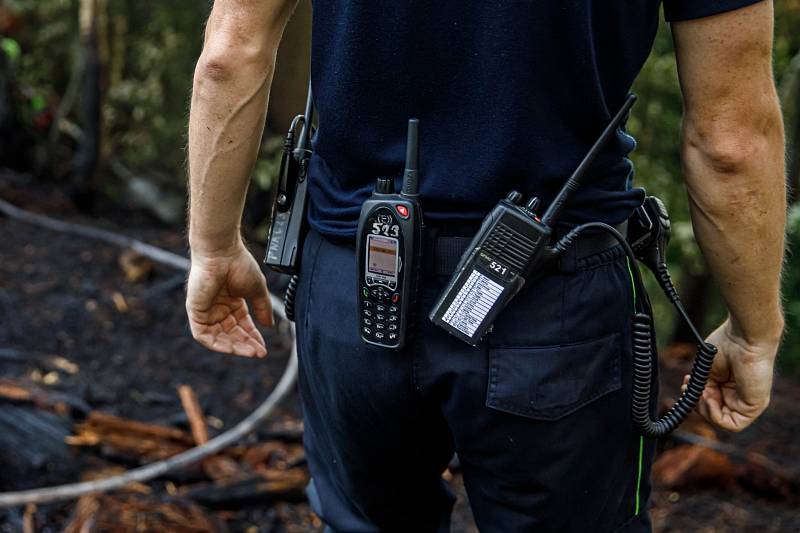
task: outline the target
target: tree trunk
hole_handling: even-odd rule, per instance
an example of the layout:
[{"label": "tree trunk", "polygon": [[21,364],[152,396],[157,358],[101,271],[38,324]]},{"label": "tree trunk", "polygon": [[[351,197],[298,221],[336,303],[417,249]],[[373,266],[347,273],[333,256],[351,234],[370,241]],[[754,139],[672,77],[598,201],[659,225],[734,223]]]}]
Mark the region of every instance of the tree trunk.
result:
[{"label": "tree trunk", "polygon": [[80,111],[80,116],[84,137],[75,159],[75,170],[77,182],[76,201],[81,208],[89,209],[93,207],[96,193],[99,187],[101,177],[99,164],[108,151],[107,132],[102,116],[102,110],[107,78],[106,68],[108,52],[107,47],[107,0],[81,0],[79,13],[80,33],[80,68],[82,72],[83,84]]}]

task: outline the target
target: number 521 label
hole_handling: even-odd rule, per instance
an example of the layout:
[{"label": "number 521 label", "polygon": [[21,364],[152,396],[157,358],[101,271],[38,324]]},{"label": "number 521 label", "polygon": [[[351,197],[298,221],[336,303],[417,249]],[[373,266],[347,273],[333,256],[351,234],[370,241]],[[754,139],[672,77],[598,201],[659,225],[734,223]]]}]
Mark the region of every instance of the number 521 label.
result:
[{"label": "number 521 label", "polygon": [[508,266],[501,262],[486,255],[481,253],[479,257],[481,266],[498,277],[505,280],[511,278],[514,274]]}]

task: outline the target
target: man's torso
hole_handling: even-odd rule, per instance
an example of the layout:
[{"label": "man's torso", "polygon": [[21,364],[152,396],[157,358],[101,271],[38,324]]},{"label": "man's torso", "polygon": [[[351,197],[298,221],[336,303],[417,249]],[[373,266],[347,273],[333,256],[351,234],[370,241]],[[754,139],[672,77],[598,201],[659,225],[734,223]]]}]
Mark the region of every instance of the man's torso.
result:
[{"label": "man's torso", "polygon": [[[361,203],[370,194],[376,177],[398,174],[402,170],[406,122],[411,116],[421,118],[421,194],[426,220],[480,219],[510,189],[542,197],[546,206],[624,100],[650,50],[658,24],[660,1],[527,0],[488,2],[423,2],[314,0],[312,70],[313,88],[319,119],[310,176],[310,218],[313,226],[326,235],[352,237]],[[631,189],[632,166],[625,156],[634,148],[634,139],[621,131],[602,151],[565,216],[570,221],[602,220],[614,224],[624,220],[641,200],[640,193]]]}]

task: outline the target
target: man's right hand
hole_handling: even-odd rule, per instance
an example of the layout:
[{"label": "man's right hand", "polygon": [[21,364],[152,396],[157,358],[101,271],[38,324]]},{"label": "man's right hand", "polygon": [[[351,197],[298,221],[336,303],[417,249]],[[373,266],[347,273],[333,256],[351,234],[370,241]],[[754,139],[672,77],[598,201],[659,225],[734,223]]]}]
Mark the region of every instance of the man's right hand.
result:
[{"label": "man's right hand", "polygon": [[272,310],[265,278],[255,259],[240,241],[230,250],[204,254],[193,251],[191,266],[187,287],[186,307],[190,326],[193,337],[204,346],[215,351],[249,357],[263,357],[267,355],[266,345],[261,333],[257,330],[249,310],[247,300],[251,303],[256,318],[263,326],[271,326],[273,322]]},{"label": "man's right hand", "polygon": [[784,131],[772,66],[774,13],[773,2],[758,2],[723,14],[672,23],[678,69],[684,100],[684,119],[682,131],[682,158],[694,234],[732,318],[708,337],[719,348],[707,387],[698,406],[699,413],[716,426],[731,431],[742,431],[768,407],[775,357],[783,325],[780,288],[787,206]]}]

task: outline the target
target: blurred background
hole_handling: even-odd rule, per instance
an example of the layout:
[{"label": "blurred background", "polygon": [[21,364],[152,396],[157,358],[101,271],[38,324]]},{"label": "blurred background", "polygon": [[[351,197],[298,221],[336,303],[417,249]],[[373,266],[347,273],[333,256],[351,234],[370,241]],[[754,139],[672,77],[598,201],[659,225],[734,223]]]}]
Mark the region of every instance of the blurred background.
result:
[{"label": "blurred background", "polygon": [[[270,336],[271,357],[265,362],[222,357],[199,349],[190,339],[183,314],[182,285],[186,274],[130,249],[101,243],[84,234],[42,228],[9,214],[0,214],[0,491],[103,476],[179,452],[203,440],[199,425],[212,437],[246,416],[269,393],[286,361],[287,341],[280,328]],[[146,2],[91,0],[1,0],[0,5],[0,199],[7,205],[136,239],[185,255],[184,225],[186,206],[185,151],[189,93],[209,3],[196,1]],[[661,442],[652,512],[657,531],[800,530],[800,356],[800,264],[789,252],[784,279],[788,334],[779,357],[775,399],[766,416],[744,435],[721,435],[695,417],[676,435]],[[296,398],[289,400],[272,420],[236,449],[202,465],[122,492],[65,503],[0,511],[0,531],[78,530],[151,531],[307,531],[321,528],[301,494],[307,477],[300,442],[302,430]],[[673,222],[670,266],[691,315],[706,333],[724,318],[725,310],[694,242],[680,170],[679,137],[682,107],[669,28],[662,23],[652,54],[634,88],[640,97],[628,127],[639,143],[634,156],[638,184],[667,202]],[[292,18],[279,52],[264,140],[245,211],[245,232],[257,256],[262,254],[283,134],[304,103],[309,59],[310,2],[303,0]],[[789,160],[789,249],[800,249],[800,0],[776,0],[775,74],[785,114]],[[670,403],[693,352],[690,338],[653,285],[662,354],[663,402]],[[472,530],[468,509],[461,497],[455,519],[454,530]],[[444,474],[463,497],[457,463]],[[280,294],[287,280],[270,275],[271,289]]]}]

